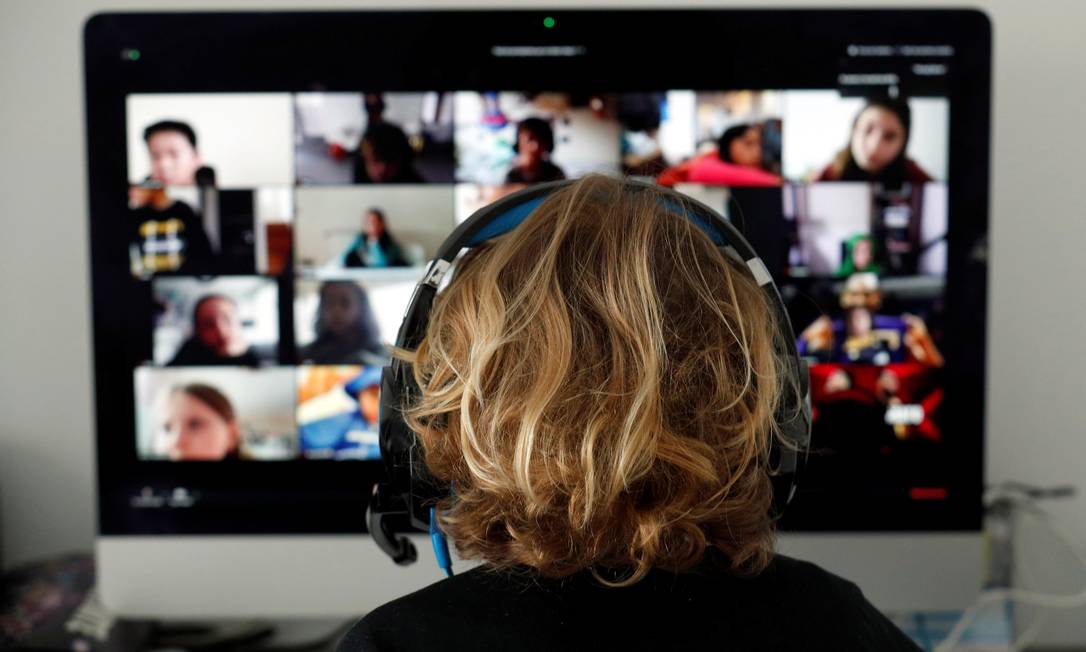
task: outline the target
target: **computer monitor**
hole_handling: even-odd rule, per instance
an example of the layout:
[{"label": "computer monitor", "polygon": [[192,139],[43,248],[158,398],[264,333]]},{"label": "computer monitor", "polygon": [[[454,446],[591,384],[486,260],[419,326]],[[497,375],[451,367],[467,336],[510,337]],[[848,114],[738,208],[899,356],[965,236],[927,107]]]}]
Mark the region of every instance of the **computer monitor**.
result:
[{"label": "computer monitor", "polygon": [[500,10],[472,11],[100,14],[84,30],[97,431],[100,584],[107,604],[123,615],[344,615],[365,610],[440,577],[423,544],[420,564],[400,569],[382,556],[366,534],[365,509],[381,470],[375,425],[379,374],[413,288],[440,241],[475,209],[524,185],[593,172],[648,178],[713,205],[742,228],[778,281],[811,373],[815,420],[811,459],[784,522],[785,550],[810,554],[849,576],[841,540],[866,550],[871,567],[896,563],[900,550],[935,540],[936,552],[916,559],[936,578],[955,568],[965,595],[976,587],[976,532],[980,527],[983,448],[989,146],[990,26],[977,11]]}]

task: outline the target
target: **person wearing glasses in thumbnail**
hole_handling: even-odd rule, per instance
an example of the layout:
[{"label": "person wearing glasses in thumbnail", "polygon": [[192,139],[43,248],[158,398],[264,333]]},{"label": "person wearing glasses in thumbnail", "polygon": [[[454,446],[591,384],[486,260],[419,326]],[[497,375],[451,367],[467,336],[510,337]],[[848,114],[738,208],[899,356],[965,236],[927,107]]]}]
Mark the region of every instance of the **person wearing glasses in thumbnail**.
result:
[{"label": "person wearing glasses in thumbnail", "polygon": [[220,294],[211,294],[198,299],[193,310],[193,334],[181,347],[167,366],[257,366],[260,361],[247,340],[241,320],[238,305],[234,299]]},{"label": "person wearing glasses in thumbnail", "polygon": [[666,207],[678,200],[647,187],[631,192],[623,181],[593,174],[552,193],[513,231],[472,249],[458,262],[448,286],[436,298],[418,349],[397,353],[410,363],[419,388],[403,407],[406,425],[418,435],[428,472],[453,489],[436,504],[436,521],[463,557],[484,564],[373,610],[342,639],[338,650],[877,650],[881,652],[918,649],[850,583],[811,564],[774,554],[773,490],[764,459],[779,426],[775,410],[788,393],[800,392],[776,344],[783,336],[767,294],[745,267],[727,257],[696,223]]},{"label": "person wearing glasses in thumbnail", "polygon": [[918,184],[933,181],[932,177],[914,161],[906,156],[906,151],[911,132],[911,111],[906,100],[884,97],[870,97],[854,119],[848,143],[824,169],[816,176],[815,181],[857,181],[882,183],[892,187],[899,187],[904,183]]}]

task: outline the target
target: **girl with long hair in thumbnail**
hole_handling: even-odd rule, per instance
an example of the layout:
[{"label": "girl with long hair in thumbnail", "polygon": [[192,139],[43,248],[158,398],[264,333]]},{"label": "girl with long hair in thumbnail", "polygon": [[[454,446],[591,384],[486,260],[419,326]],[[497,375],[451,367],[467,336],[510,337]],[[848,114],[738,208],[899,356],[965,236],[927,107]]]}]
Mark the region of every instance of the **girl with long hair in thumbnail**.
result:
[{"label": "girl with long hair in thumbnail", "polygon": [[241,430],[232,402],[224,393],[211,385],[200,383],[191,383],[174,387],[165,395],[160,408],[161,425],[155,439],[155,450],[160,455],[174,461],[214,461],[238,457],[241,441]]},{"label": "girl with long hair in thumbnail", "polygon": [[906,154],[912,127],[911,111],[906,99],[875,97],[869,99],[853,120],[849,142],[823,170],[816,176],[815,181],[852,181],[877,182],[896,187],[906,182],[915,184],[929,182],[934,179]]},{"label": "girl with long hair in thumbnail", "polygon": [[319,302],[314,326],[316,339],[301,350],[301,361],[319,364],[357,364],[382,365],[387,362],[388,354],[385,346],[381,343],[379,331],[367,293],[362,287],[352,281],[329,281],[321,284],[319,291]]}]

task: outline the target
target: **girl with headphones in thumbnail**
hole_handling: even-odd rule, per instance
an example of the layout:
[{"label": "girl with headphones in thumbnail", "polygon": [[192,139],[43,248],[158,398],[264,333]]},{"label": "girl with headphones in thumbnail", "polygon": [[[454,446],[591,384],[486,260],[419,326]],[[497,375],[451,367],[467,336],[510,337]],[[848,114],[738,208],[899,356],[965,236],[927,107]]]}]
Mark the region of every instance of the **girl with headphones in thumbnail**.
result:
[{"label": "girl with headphones in thumbnail", "polygon": [[[427,517],[434,537],[449,536],[461,556],[483,564],[370,612],[339,644],[345,650],[503,649],[532,650],[796,649],[915,650],[915,646],[866,600],[856,586],[811,564],[774,554],[774,519],[791,494],[791,473],[782,491],[773,476],[806,445],[810,414],[804,407],[806,368],[798,358],[779,294],[754,251],[719,215],[679,194],[646,184],[593,175],[580,180],[537,186],[504,198],[470,218],[443,245],[405,318],[398,354],[382,381],[381,447],[390,478],[371,504],[370,532],[400,564],[413,559],[372,515],[401,498],[409,503],[431,490],[434,499],[404,507],[414,523]],[[471,251],[456,262],[448,287],[436,293],[447,263],[467,241]]]}]

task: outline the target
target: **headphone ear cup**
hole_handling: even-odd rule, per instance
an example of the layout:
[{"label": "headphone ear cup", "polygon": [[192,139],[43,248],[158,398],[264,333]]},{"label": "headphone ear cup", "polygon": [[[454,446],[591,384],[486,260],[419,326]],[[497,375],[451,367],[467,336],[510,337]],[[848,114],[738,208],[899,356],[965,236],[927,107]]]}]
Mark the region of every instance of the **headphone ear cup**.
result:
[{"label": "headphone ear cup", "polygon": [[810,445],[812,417],[809,388],[809,371],[807,362],[795,356],[795,392],[787,390],[782,393],[783,400],[778,408],[776,417],[778,436],[773,439],[770,450],[770,475],[774,490],[773,501],[773,516],[781,516],[794,495],[798,479],[805,465]]},{"label": "headphone ear cup", "polygon": [[379,419],[379,445],[387,476],[387,490],[407,498],[407,510],[413,527],[426,530],[429,525],[429,508],[435,501],[448,494],[448,488],[434,478],[426,466],[422,447],[415,432],[409,428],[403,416],[403,408],[409,396],[417,387],[411,372],[411,366],[399,360],[393,360],[392,364],[383,368],[382,374]]},{"label": "headphone ear cup", "polygon": [[404,421],[402,412],[403,400],[400,389],[402,387],[397,378],[402,372],[400,361],[396,360],[389,366],[382,368],[380,391],[379,418],[379,445],[381,456],[387,474],[387,483],[392,490],[405,493],[410,491],[410,468],[411,450],[415,444],[415,436]]}]

